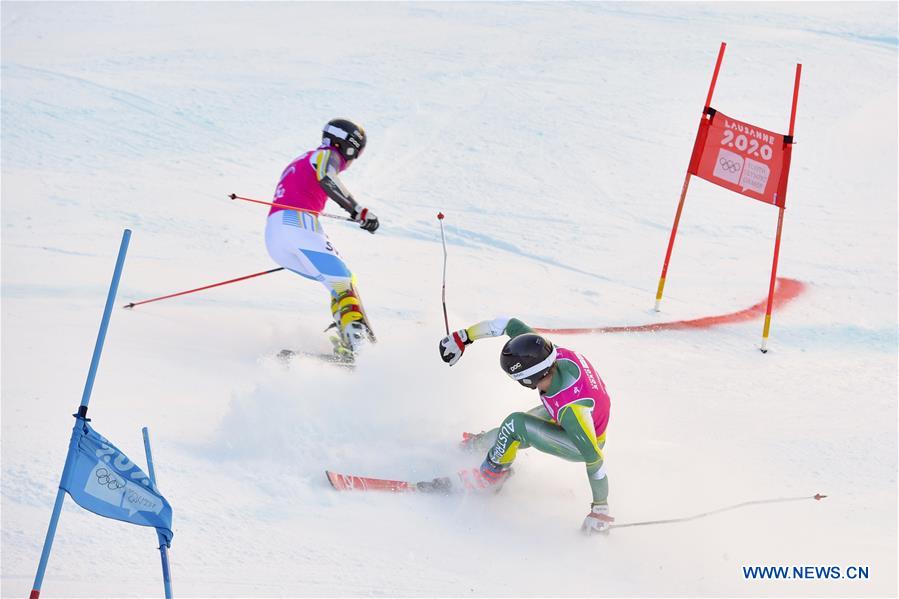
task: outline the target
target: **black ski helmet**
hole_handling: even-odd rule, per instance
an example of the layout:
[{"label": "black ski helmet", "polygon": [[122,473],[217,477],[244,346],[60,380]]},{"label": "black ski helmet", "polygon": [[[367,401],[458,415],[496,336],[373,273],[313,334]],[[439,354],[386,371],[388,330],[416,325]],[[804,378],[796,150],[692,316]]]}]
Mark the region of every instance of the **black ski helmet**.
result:
[{"label": "black ski helmet", "polygon": [[504,346],[501,352],[500,361],[501,367],[509,376],[523,385],[533,389],[540,380],[548,374],[557,358],[557,352],[555,346],[540,335],[529,333],[517,336],[509,340]]},{"label": "black ski helmet", "polygon": [[363,128],[348,120],[344,119],[333,119],[327,123],[323,129],[321,144],[336,147],[343,158],[348,161],[358,158],[364,150],[366,143],[366,135]]}]

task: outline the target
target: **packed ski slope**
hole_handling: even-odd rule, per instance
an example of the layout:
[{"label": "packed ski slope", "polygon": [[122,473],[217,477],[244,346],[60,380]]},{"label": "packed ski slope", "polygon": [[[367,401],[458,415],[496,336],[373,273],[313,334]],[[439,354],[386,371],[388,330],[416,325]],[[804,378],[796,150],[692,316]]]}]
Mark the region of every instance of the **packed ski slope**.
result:
[{"label": "packed ski slope", "polygon": [[[173,582],[179,596],[896,596],[897,519],[897,85],[896,4],[882,4],[96,3],[5,3],[2,16],[2,596],[22,597],[32,582],[123,227],[134,231],[118,303],[126,303],[272,268],[262,237],[265,209],[225,199],[232,192],[267,200],[285,163],[318,142],[321,124],[338,115],[365,124],[370,145],[343,181],[383,222],[374,237],[349,224],[325,222],[332,240],[353,268],[380,342],[365,353],[354,372],[299,359],[286,367],[272,357],[283,347],[326,350],[327,296],[316,283],[283,272],[114,314],[90,407],[93,426],[142,463],[141,425],[150,427],[160,488],[174,507]],[[660,315],[651,311],[661,261],[718,45],[729,42],[713,106],[771,130],[786,132],[795,62],[804,66],[780,273],[807,283],[806,293],[774,316],[770,353],[757,352],[761,321],[704,330],[556,338],[590,357],[614,400],[606,450],[613,514],[622,522],[684,516],[747,500],[827,493],[827,500],[753,507],[683,524],[625,529],[601,539],[577,534],[590,499],[582,467],[525,450],[504,492],[491,498],[336,494],[322,470],[425,480],[481,461],[455,450],[461,433],[494,427],[507,413],[536,406],[536,395],[508,381],[496,366],[501,340],[477,342],[451,370],[438,359],[442,254],[436,212],[447,213],[449,321],[456,328],[504,313],[544,327],[639,324],[737,311],[765,297],[777,210],[694,179],[685,209]],[[88,514],[67,501],[43,588],[43,597],[154,596],[162,594],[154,532]],[[868,566],[868,580],[744,580],[743,565]]]}]

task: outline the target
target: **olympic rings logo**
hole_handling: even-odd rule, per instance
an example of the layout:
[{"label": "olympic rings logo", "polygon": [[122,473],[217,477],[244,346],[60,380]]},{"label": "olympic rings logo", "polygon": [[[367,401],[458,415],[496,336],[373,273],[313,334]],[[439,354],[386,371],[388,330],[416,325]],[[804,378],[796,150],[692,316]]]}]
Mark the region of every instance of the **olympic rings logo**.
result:
[{"label": "olympic rings logo", "polygon": [[724,170],[731,173],[736,173],[741,169],[742,165],[735,161],[730,160],[723,157],[719,159],[719,166]]},{"label": "olympic rings logo", "polygon": [[125,487],[125,483],[121,481],[113,474],[103,467],[96,470],[95,474],[97,478],[97,482],[102,486],[106,486],[109,490],[117,490]]}]

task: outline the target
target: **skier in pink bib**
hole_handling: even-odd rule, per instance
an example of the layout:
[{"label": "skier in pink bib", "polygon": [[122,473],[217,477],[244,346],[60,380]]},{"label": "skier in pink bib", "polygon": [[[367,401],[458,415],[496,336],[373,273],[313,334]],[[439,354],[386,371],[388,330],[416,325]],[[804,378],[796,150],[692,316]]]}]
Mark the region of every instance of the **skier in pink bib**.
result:
[{"label": "skier in pink bib", "polygon": [[607,532],[614,519],[609,515],[608,498],[608,484],[603,453],[610,408],[610,398],[603,382],[591,364],[579,353],[554,345],[518,319],[501,318],[480,322],[441,339],[439,346],[442,359],[451,366],[459,360],[468,345],[477,339],[507,334],[510,338],[503,347],[500,358],[501,367],[512,379],[529,388],[538,390],[542,404],[527,412],[515,412],[506,417],[497,429],[475,435],[464,434],[463,446],[476,450],[487,450],[487,455],[478,472],[484,484],[499,487],[510,474],[511,465],[519,449],[534,447],[541,451],[571,461],[584,462],[592,496],[590,510],[583,522],[582,529],[585,533]]},{"label": "skier in pink bib", "polygon": [[359,205],[337,176],[349,167],[363,152],[367,140],[364,128],[344,119],[333,119],[324,126],[321,145],[295,159],[283,171],[274,195],[274,203],[294,207],[296,211],[275,206],[270,210],[266,226],[265,237],[268,253],[279,265],[304,277],[318,281],[325,285],[330,295],[332,318],[340,336],[332,339],[336,355],[343,360],[352,361],[361,344],[366,340],[375,341],[356,288],[356,279],[328,238],[319,220],[319,216],[329,198],[346,210],[362,229],[374,233],[379,227],[378,218],[369,210]]}]

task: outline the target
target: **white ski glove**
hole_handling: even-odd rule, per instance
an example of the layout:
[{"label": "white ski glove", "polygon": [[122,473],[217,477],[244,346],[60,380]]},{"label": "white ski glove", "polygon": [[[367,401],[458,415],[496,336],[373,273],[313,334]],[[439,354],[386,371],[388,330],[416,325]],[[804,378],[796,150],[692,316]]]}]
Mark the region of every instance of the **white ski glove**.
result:
[{"label": "white ski glove", "polygon": [[474,342],[469,337],[466,330],[462,329],[451,334],[443,338],[438,345],[442,360],[451,366],[455,364],[461,357],[464,352],[465,346]]},{"label": "white ski glove", "polygon": [[612,522],[614,522],[614,518],[609,515],[609,506],[604,503],[599,505],[592,505],[591,510],[585,518],[581,528],[582,532],[587,535],[602,533],[608,534]]},{"label": "white ski glove", "polygon": [[379,221],[375,214],[368,210],[368,209],[361,206],[356,206],[352,217],[354,221],[360,223],[361,228],[373,234],[379,227]]}]

